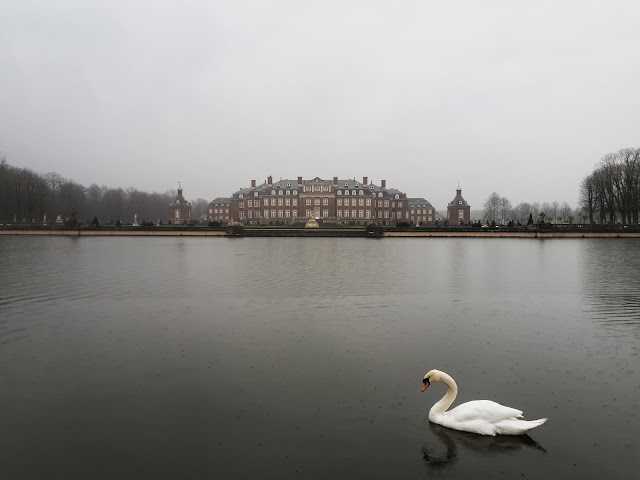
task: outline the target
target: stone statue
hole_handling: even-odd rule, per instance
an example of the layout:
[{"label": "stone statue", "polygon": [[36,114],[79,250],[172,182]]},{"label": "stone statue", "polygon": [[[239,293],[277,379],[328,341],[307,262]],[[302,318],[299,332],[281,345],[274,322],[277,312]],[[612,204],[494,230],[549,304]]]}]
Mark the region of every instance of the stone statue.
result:
[{"label": "stone statue", "polygon": [[134,214],[134,221],[132,225],[135,226],[139,226],[137,219],[137,214]]},{"label": "stone statue", "polygon": [[60,224],[64,223],[64,220],[62,216],[60,215],[58,215],[55,221],[56,224]]}]

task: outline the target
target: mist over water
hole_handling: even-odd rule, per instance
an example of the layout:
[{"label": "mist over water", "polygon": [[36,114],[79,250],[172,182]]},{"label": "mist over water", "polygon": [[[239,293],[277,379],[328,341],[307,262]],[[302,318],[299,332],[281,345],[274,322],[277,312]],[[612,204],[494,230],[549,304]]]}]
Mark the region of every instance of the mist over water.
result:
[{"label": "mist over water", "polygon": [[[616,478],[635,478],[640,382],[638,347],[640,339],[640,243],[633,239],[530,240],[526,239],[89,238],[0,237],[0,455],[7,478],[230,478],[268,476],[283,478],[515,478],[601,478],[615,471]],[[435,367],[453,375],[460,389],[456,403],[485,398],[523,410],[526,419],[549,417],[549,421],[526,437],[485,437],[448,430],[428,423],[428,410],[446,391],[441,384],[420,393],[424,374]]]}]

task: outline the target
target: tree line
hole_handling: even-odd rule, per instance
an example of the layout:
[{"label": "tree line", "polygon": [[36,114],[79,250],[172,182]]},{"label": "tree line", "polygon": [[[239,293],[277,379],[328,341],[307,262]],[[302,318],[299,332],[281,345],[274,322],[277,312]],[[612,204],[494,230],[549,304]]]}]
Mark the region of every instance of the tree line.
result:
[{"label": "tree line", "polygon": [[[100,224],[114,224],[119,221],[124,224],[133,222],[134,214],[140,220],[167,222],[169,205],[176,199],[176,190],[169,190],[164,193],[148,193],[132,188],[112,188],[95,184],[86,187],[70,179],[66,179],[54,172],[47,173],[43,175],[26,168],[17,168],[7,163],[5,155],[0,155],[0,222],[42,222],[46,213],[48,222],[53,223],[58,215],[67,220],[74,211],[79,221],[92,222],[95,217]],[[192,218],[196,219],[205,214],[209,201],[200,198],[192,202]]]},{"label": "tree line", "polygon": [[589,223],[615,223],[638,224],[640,208],[640,148],[627,148],[606,155],[597,163],[592,173],[584,177],[580,186],[579,200],[580,206],[585,213]]},{"label": "tree line", "polygon": [[547,202],[542,203],[536,202],[530,203],[526,202],[522,202],[514,206],[508,198],[501,196],[497,193],[493,191],[485,201],[483,205],[483,212],[487,222],[505,225],[512,221],[515,224],[519,223],[523,225],[527,224],[530,217],[535,221],[537,221],[541,213],[545,213],[544,221],[553,223],[572,222],[576,219],[576,214],[570,205],[566,202],[561,203],[557,201]]}]

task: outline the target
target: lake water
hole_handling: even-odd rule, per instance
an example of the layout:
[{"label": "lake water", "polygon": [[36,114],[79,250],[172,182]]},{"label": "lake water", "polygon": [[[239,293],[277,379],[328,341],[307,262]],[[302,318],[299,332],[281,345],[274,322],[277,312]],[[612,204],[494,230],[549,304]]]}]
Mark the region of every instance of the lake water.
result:
[{"label": "lake water", "polygon": [[[0,237],[0,466],[5,479],[228,478],[637,478],[640,417],[640,239],[499,239],[187,238],[69,238]],[[423,374],[436,367],[454,376],[460,389],[456,403],[485,398],[523,410],[527,419],[548,417],[550,421],[524,437],[481,437],[428,424],[428,409],[445,394],[446,386],[437,383],[421,394]]]}]

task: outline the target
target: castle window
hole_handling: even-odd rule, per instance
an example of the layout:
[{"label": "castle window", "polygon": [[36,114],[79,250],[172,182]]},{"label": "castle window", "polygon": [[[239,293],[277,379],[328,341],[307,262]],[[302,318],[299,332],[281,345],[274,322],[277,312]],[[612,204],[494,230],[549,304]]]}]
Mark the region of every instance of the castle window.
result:
[{"label": "castle window", "polygon": [[346,183],[345,182],[344,187],[348,187],[348,183]]},{"label": "castle window", "polygon": [[258,192],[254,192],[254,197],[257,197],[258,196]]},{"label": "castle window", "polygon": [[275,195],[276,193],[276,191],[275,190],[271,190],[271,195]]},{"label": "castle window", "polygon": [[359,195],[363,195],[363,190],[360,190],[359,193]]},{"label": "castle window", "polygon": [[276,186],[278,189],[280,187],[280,183],[277,183]]},{"label": "castle window", "polygon": [[239,194],[239,198],[242,199],[243,198],[243,194]]},{"label": "castle window", "polygon": [[338,190],[337,193],[337,195],[342,195],[342,191],[340,190]]},{"label": "castle window", "polygon": [[462,205],[464,203],[461,201],[459,201],[459,205]]},{"label": "castle window", "polygon": [[395,199],[399,199],[399,194],[396,194],[395,197]]},{"label": "castle window", "polygon": [[356,195],[356,190],[353,190],[352,193],[352,195]]},{"label": "castle window", "polygon": [[297,195],[297,190],[293,190],[293,195]]},{"label": "castle window", "polygon": [[291,191],[290,190],[286,190],[285,194],[288,195],[292,194],[291,193]]},{"label": "castle window", "polygon": [[287,183],[287,187],[290,187],[292,185],[289,183]]}]

